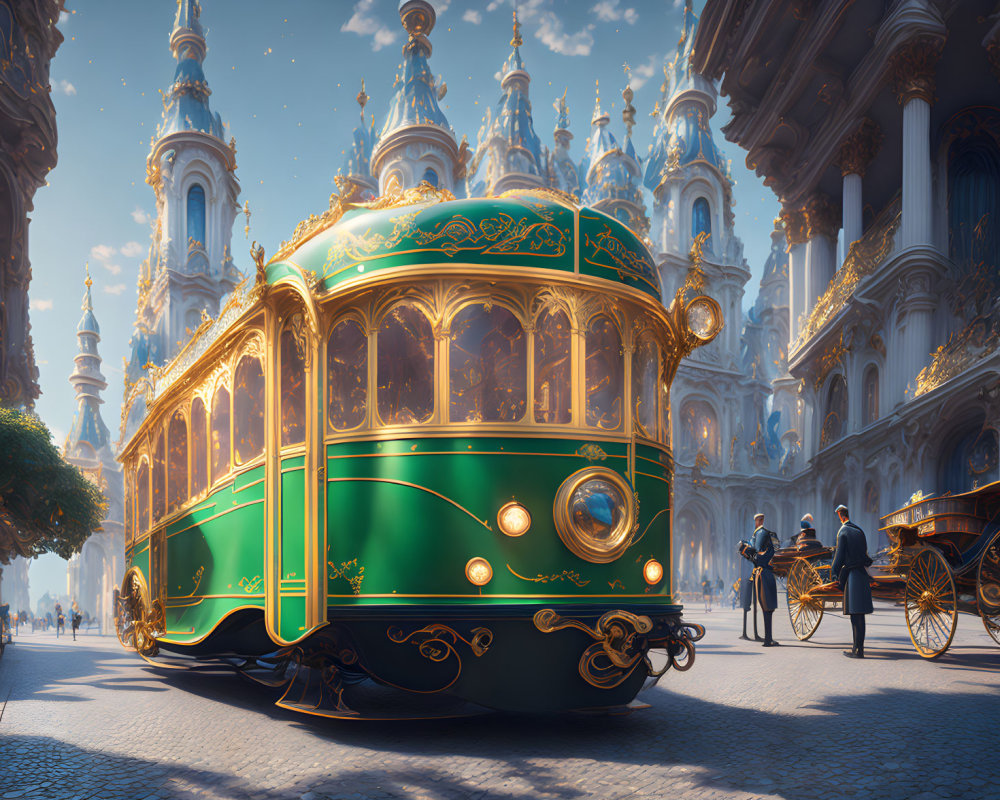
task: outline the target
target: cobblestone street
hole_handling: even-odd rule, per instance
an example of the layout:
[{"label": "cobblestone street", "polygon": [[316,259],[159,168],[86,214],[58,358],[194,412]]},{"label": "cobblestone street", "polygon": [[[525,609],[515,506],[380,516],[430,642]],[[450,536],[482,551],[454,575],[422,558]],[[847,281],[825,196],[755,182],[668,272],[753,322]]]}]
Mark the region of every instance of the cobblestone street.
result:
[{"label": "cobblestone street", "polygon": [[693,606],[686,616],[709,627],[691,672],[666,674],[657,687],[639,695],[653,707],[625,717],[477,718],[451,721],[379,723],[329,721],[297,715],[272,706],[273,694],[230,675],[157,671],[107,637],[82,636],[78,642],[42,633],[19,635],[0,663],[0,798],[239,798],[323,800],[341,798],[669,798],[961,798],[1000,797],[1000,768],[995,757],[1000,739],[1000,653],[976,617],[961,615],[953,647],[939,662],[923,662],[911,648],[901,610],[882,607],[870,618],[866,661],[849,661],[839,653],[851,636],[848,619],[828,612],[812,642],[796,643],[782,608],[775,616],[782,647],[769,649],[738,640],[740,612],[718,609],[707,615]]}]

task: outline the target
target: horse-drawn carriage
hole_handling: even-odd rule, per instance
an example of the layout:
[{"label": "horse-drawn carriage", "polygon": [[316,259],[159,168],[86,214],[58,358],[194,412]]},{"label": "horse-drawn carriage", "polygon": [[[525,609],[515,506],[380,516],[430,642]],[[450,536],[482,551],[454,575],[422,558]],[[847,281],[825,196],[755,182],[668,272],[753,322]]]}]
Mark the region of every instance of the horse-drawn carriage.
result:
[{"label": "horse-drawn carriage", "polygon": [[[907,628],[915,649],[924,658],[935,658],[946,652],[953,638],[959,611],[979,615],[991,637],[1000,645],[1000,481],[963,494],[932,497],[914,496],[908,505],[882,518],[881,525],[892,543],[884,559],[869,569],[873,598],[904,605]],[[829,575],[831,548],[816,548],[805,554],[790,553],[788,547],[775,557],[773,569],[786,577],[788,608],[792,627],[798,639],[807,640],[816,632],[825,610],[842,606],[842,591]]]}]

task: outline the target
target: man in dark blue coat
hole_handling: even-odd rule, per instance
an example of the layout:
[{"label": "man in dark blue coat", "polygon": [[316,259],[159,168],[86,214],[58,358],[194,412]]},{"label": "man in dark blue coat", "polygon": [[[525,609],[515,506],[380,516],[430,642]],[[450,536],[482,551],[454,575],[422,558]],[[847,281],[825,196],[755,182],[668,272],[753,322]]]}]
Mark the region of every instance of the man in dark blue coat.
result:
[{"label": "man in dark blue coat", "polygon": [[777,604],[777,590],[775,577],[770,564],[774,554],[774,533],[764,527],[764,515],[759,513],[755,517],[755,530],[750,544],[755,552],[752,559],[754,566],[753,576],[756,597],[763,612],[764,622],[764,647],[778,646],[778,642],[772,638],[772,616]]},{"label": "man in dark blue coat", "polygon": [[865,615],[873,613],[873,607],[869,576],[866,569],[873,561],[868,555],[866,537],[862,529],[850,521],[848,509],[842,504],[835,509],[841,523],[837,536],[836,548],[831,569],[831,577],[836,580],[843,591],[843,613],[851,617],[853,644],[851,651],[844,651],[845,656],[851,658],[864,658]]},{"label": "man in dark blue coat", "polygon": [[[743,611],[743,632],[739,639],[750,640],[747,631],[747,618],[753,602],[753,564],[747,557],[740,557],[739,604]],[[756,613],[754,613],[753,621],[754,625],[754,635],[753,639],[759,642],[760,638],[757,634],[757,622]],[[748,542],[741,541],[738,545],[747,545]]]}]

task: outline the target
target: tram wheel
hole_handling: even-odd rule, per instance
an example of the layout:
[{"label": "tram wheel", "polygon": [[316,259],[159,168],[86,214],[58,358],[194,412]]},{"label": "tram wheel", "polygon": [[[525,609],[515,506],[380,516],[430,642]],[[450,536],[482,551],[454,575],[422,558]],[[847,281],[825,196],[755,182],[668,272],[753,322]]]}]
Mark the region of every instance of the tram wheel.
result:
[{"label": "tram wheel", "polygon": [[134,568],[125,573],[120,594],[116,630],[119,640],[124,647],[131,648],[144,655],[155,655],[158,649],[149,624],[154,612],[149,599],[149,592],[141,572]]},{"label": "tram wheel", "polygon": [[991,638],[1000,645],[1000,531],[993,538],[982,555],[977,572],[977,602],[979,611],[985,627]]},{"label": "tram wheel", "polygon": [[822,583],[818,572],[807,559],[798,558],[793,562],[787,577],[787,601],[789,617],[793,631],[798,639],[802,641],[808,640],[817,630],[823,615],[823,599],[813,596],[812,591]]},{"label": "tram wheel", "polygon": [[904,600],[907,626],[911,640],[920,656],[930,659],[938,657],[948,649],[953,638],[957,623],[957,594],[950,568],[942,555],[933,547],[926,547],[918,552],[909,564],[906,580]]}]

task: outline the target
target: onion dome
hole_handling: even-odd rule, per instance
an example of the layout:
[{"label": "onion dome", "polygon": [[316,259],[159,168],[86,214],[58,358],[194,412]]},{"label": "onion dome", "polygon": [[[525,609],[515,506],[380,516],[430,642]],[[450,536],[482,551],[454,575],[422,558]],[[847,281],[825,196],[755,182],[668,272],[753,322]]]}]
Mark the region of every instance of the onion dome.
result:
[{"label": "onion dome", "polygon": [[645,213],[641,186],[642,172],[631,138],[631,133],[634,123],[635,107],[630,103],[634,96],[631,86],[627,85],[622,94],[625,104],[622,117],[626,127],[625,147],[620,146],[608,127],[610,116],[601,110],[598,96],[592,121],[593,128],[587,150],[588,165],[584,195],[584,202],[614,217],[644,236],[649,226]]},{"label": "onion dome", "polygon": [[110,439],[109,431],[101,417],[99,407],[103,402],[100,394],[108,385],[101,371],[101,360],[97,346],[100,339],[99,326],[94,314],[91,295],[92,281],[87,268],[86,287],[82,305],[83,315],[77,327],[78,352],[75,358],[75,368],[69,379],[76,393],[77,407],[71,429],[64,443],[63,454],[70,457],[96,458],[98,451],[108,446]]},{"label": "onion dome", "polygon": [[[427,63],[433,49],[427,36],[435,25],[436,15],[428,0],[406,0],[399,9],[402,24],[409,37],[403,48],[402,74],[395,77],[394,92],[379,140],[371,156],[372,172],[378,177],[380,189],[384,193],[389,181],[384,172],[393,176],[401,189],[411,188],[424,180],[447,189],[454,186],[456,179],[464,176],[464,147],[462,156],[450,125],[439,105],[446,92],[446,83],[438,85]],[[440,157],[432,160],[424,157],[410,158],[405,151],[412,144],[422,151],[437,150]],[[452,173],[446,176],[438,175],[431,165],[443,160]]]},{"label": "onion dome", "polygon": [[573,135],[569,129],[570,122],[565,89],[562,95],[553,106],[556,111],[556,124],[554,132],[554,146],[549,163],[549,182],[551,187],[579,198],[583,181],[580,174],[578,165],[574,163],[569,154],[569,148]]},{"label": "onion dome", "polygon": [[632,287],[660,299],[660,287],[655,262],[643,241],[626,225],[598,210],[577,205],[544,190],[508,192],[499,197],[456,200],[450,193],[424,185],[365,204],[336,203],[337,211],[328,213],[297,230],[296,239],[283,245],[265,271],[269,283],[314,272],[317,278],[309,283],[316,293],[369,278],[376,271],[431,263],[438,272],[469,270],[470,265],[532,270],[549,270],[591,276]]},{"label": "onion dome", "polygon": [[519,49],[523,42],[520,31],[521,26],[515,9],[511,45],[513,50],[501,69],[501,94],[485,145],[487,149],[487,193],[498,194],[508,189],[540,187],[543,161],[541,143],[534,129],[528,90],[530,77],[524,66]]},{"label": "onion dome", "polygon": [[687,0],[684,13],[684,23],[675,55],[664,67],[665,76],[654,133],[654,139],[646,166],[644,178],[645,185],[655,192],[667,174],[694,162],[705,163],[716,169],[728,182],[728,167],[713,139],[709,121],[715,112],[717,94],[713,84],[693,69],[690,62],[698,18],[693,12],[691,0]]},{"label": "onion dome", "polygon": [[375,130],[374,115],[366,124],[365,107],[369,98],[365,91],[365,84],[362,78],[360,91],[356,98],[360,108],[360,123],[353,131],[353,145],[347,152],[342,169],[340,174],[346,179],[355,183],[362,187],[362,192],[367,191],[370,200],[377,194],[377,182],[371,172],[371,154],[377,143],[378,136]]},{"label": "onion dome", "polygon": [[223,139],[223,127],[221,117],[210,110],[208,98],[211,93],[201,65],[208,50],[200,20],[201,8],[199,0],[178,0],[178,6],[170,41],[170,48],[178,63],[173,82],[165,94],[163,118],[156,135],[161,138],[169,134],[189,130],[199,131]]}]

